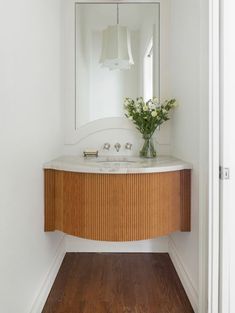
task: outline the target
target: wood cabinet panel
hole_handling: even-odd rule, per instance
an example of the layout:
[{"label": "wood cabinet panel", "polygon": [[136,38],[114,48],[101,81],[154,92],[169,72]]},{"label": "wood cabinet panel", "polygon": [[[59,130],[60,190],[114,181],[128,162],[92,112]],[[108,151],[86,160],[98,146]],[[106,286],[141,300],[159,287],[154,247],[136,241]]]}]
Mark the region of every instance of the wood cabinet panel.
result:
[{"label": "wood cabinet panel", "polygon": [[109,241],[123,241],[142,240],[167,235],[172,232],[179,231],[190,231],[190,170],[186,170],[170,172],[145,174],[98,174],[80,173],[50,170],[45,169],[45,231],[61,230],[66,233],[76,236],[89,239]]}]

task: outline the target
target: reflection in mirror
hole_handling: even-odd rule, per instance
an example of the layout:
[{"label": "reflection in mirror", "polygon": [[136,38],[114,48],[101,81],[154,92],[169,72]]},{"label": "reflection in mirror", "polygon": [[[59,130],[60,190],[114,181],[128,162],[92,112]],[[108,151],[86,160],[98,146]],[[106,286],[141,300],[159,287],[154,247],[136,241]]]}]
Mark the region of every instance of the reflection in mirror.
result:
[{"label": "reflection in mirror", "polygon": [[[102,118],[123,116],[123,102],[125,97],[129,97],[134,98],[143,96],[146,101],[154,96],[160,98],[159,49],[159,26],[160,22],[159,17],[159,3],[127,3],[119,4],[118,9],[118,22],[117,19],[117,5],[108,3],[104,4],[78,3],[76,6],[76,99],[75,103],[76,119],[76,124],[77,128],[90,122]],[[117,21],[120,26],[126,26],[130,36],[130,47],[133,60],[132,65],[127,69],[115,69],[111,70],[100,63],[102,51],[103,31],[110,26],[117,26]]]}]

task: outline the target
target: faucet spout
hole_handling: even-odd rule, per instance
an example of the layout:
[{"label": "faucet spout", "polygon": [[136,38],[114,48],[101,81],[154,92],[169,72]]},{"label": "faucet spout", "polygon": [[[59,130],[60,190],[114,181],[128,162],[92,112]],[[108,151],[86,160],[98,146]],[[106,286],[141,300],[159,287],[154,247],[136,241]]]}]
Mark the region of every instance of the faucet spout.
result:
[{"label": "faucet spout", "polygon": [[119,152],[119,151],[121,147],[120,143],[116,143],[114,146],[117,152]]}]

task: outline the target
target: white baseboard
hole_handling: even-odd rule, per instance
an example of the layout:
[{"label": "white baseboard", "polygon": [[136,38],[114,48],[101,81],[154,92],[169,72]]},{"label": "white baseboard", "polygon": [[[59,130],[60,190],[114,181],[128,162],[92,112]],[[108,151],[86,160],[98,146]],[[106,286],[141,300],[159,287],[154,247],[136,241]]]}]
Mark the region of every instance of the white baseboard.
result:
[{"label": "white baseboard", "polygon": [[168,237],[164,237],[155,239],[138,241],[128,242],[110,242],[90,240],[78,238],[72,236],[66,235],[66,252],[82,252],[115,253],[143,253],[168,252]]},{"label": "white baseboard", "polygon": [[198,313],[198,294],[191,280],[189,275],[186,270],[183,262],[178,252],[175,244],[173,240],[169,236],[169,254],[176,270],[179,277],[187,295],[195,313]]},{"label": "white baseboard", "polygon": [[40,290],[39,293],[34,302],[31,310],[30,313],[41,313],[46,301],[53,284],[58,272],[65,255],[65,236],[64,236],[59,245],[54,258],[52,262],[48,272]]}]

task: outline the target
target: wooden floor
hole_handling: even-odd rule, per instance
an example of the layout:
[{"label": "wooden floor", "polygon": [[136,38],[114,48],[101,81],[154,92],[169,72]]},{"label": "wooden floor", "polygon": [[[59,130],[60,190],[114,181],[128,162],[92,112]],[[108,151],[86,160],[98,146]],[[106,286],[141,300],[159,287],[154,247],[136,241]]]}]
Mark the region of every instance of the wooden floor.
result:
[{"label": "wooden floor", "polygon": [[150,254],[125,254],[121,253],[117,254],[79,253],[67,253],[44,308],[42,313],[192,313],[193,311],[171,261],[168,254],[164,253]]}]

